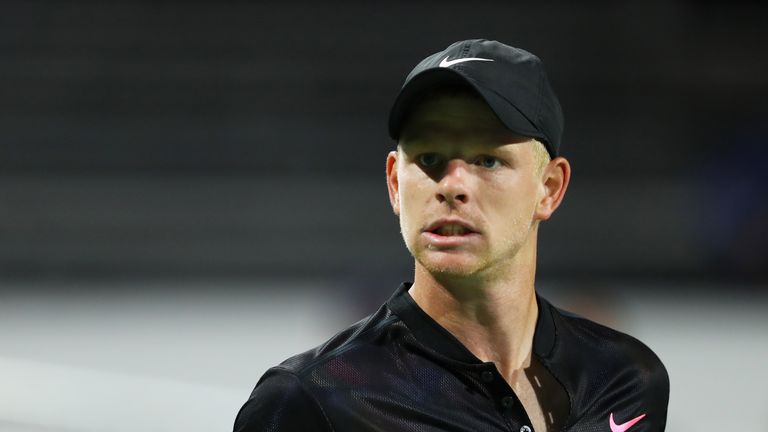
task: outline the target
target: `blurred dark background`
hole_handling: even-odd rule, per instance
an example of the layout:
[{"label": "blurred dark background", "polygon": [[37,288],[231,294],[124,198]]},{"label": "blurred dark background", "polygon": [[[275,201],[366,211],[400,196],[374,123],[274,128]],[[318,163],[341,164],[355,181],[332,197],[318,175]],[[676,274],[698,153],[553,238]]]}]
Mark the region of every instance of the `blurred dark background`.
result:
[{"label": "blurred dark background", "polygon": [[575,170],[565,201],[552,219],[541,226],[536,289],[558,305],[638,337],[663,359],[672,381],[668,428],[673,431],[768,430],[765,360],[768,356],[768,107],[767,4],[763,2],[668,1],[600,2],[215,2],[211,1],[107,2],[4,1],[0,10],[0,384],[0,428],[3,432],[188,431],[230,430],[236,413],[265,369],[315,345],[376,309],[414,269],[386,195],[385,156],[394,145],[386,134],[387,112],[405,76],[419,60],[459,39],[490,38],[530,50],[542,58],[566,114],[562,151]]},{"label": "blurred dark background", "polygon": [[477,37],[495,39],[530,50],[542,58],[565,111],[566,124],[562,150],[575,170],[563,207],[541,229],[539,275],[550,278],[589,281],[618,279],[765,282],[768,278],[767,119],[768,57],[767,5],[760,2],[417,2],[175,2],[7,1],[0,18],[0,274],[4,279],[275,277],[339,278],[387,285],[410,278],[413,267],[388,202],[384,177],[384,158],[393,145],[386,133],[386,114],[407,72],[422,58],[456,40]]}]

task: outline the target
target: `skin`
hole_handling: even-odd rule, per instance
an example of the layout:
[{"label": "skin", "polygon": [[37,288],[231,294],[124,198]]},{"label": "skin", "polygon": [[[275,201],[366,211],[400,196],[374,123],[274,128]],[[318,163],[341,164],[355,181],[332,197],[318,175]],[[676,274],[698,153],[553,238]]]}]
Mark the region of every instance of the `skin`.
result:
[{"label": "skin", "polygon": [[[530,365],[532,343],[538,311],[535,295],[536,246],[539,222],[550,218],[562,201],[570,179],[570,164],[565,158],[556,157],[538,171],[533,145],[539,145],[530,138],[518,136],[506,129],[483,100],[472,95],[459,93],[438,95],[423,102],[413,111],[401,134],[397,149],[387,155],[386,171],[390,202],[394,212],[399,217],[401,230],[406,246],[415,259],[414,283],[408,292],[422,309],[451,333],[482,361],[493,362],[520,398],[532,419],[536,430],[545,431],[544,416],[523,370]],[[424,232],[434,221],[445,217],[457,217],[471,224],[479,234],[470,240],[454,246],[442,247],[434,244]]]}]

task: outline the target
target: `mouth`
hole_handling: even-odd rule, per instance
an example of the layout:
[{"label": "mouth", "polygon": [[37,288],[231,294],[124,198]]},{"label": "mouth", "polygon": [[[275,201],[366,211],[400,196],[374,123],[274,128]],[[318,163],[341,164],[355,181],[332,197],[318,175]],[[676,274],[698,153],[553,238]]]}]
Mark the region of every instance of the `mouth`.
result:
[{"label": "mouth", "polygon": [[458,219],[441,219],[430,225],[422,234],[428,243],[430,249],[445,250],[465,247],[471,244],[475,244],[480,241],[481,235],[473,226],[468,223]]},{"label": "mouth", "polygon": [[478,232],[471,224],[459,219],[452,218],[448,219],[441,219],[434,222],[426,228],[425,232],[434,234],[438,236],[449,237],[465,236],[473,234],[478,234]]},{"label": "mouth", "polygon": [[462,225],[456,224],[447,224],[428,231],[434,234],[442,236],[462,236],[474,233],[475,232]]}]

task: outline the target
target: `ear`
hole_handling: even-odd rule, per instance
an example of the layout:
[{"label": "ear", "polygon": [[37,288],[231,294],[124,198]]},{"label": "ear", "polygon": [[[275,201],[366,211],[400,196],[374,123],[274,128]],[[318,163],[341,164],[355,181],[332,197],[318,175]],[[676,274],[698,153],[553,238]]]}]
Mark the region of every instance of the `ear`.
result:
[{"label": "ear", "polygon": [[538,202],[536,210],[534,214],[534,220],[548,220],[561,203],[563,199],[568,186],[571,174],[571,168],[569,163],[564,157],[556,157],[547,164],[542,173],[540,181],[543,194]]},{"label": "ear", "polygon": [[397,167],[398,153],[397,151],[390,151],[387,157],[386,168],[387,185],[391,204],[395,215],[400,215],[399,187]]}]

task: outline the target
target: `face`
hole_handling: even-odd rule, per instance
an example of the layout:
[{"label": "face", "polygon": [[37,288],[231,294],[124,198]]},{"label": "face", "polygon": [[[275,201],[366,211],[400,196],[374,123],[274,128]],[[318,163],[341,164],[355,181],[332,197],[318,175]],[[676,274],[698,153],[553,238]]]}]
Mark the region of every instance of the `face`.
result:
[{"label": "face", "polygon": [[[536,221],[548,218],[547,199],[546,174],[538,174],[533,147],[536,143],[529,138],[514,135],[504,127],[483,100],[466,94],[446,94],[429,99],[418,106],[403,129],[397,151],[389,153],[387,165],[388,183],[391,203],[400,220],[401,232],[408,249],[420,265],[433,274],[454,277],[490,276],[505,268],[521,254],[532,253],[535,262],[535,243]],[[442,220],[462,221],[465,227],[446,226],[438,230],[432,228]]]}]

